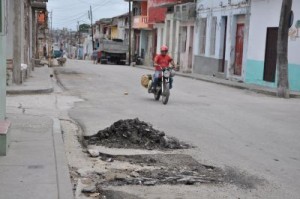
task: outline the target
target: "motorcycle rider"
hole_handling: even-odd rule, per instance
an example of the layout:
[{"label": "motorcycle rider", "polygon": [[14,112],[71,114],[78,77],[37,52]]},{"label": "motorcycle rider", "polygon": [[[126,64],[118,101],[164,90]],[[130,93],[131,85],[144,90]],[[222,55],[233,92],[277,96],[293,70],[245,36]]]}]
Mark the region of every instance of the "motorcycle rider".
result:
[{"label": "motorcycle rider", "polygon": [[[160,74],[163,69],[169,67],[170,63],[172,66],[172,67],[176,69],[176,66],[171,56],[168,55],[168,47],[164,45],[162,46],[161,47],[161,53],[157,55],[156,56],[154,60],[155,74],[154,72],[153,78],[153,82],[151,87],[149,91],[150,93],[155,91],[157,86]],[[172,87],[173,79],[174,78],[170,77],[170,90]]]}]

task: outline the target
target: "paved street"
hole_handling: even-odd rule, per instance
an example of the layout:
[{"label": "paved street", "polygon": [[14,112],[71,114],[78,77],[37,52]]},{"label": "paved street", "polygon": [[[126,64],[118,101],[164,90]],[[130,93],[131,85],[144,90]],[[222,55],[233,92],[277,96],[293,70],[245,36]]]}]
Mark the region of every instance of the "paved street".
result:
[{"label": "paved street", "polygon": [[[69,116],[81,124],[86,135],[91,135],[120,119],[138,118],[153,124],[155,128],[165,131],[167,135],[174,136],[197,147],[186,152],[202,163],[209,164],[219,167],[231,167],[263,180],[256,190],[241,192],[235,190],[234,188],[227,190],[227,196],[233,193],[244,194],[238,196],[250,198],[299,198],[300,172],[300,147],[299,143],[300,137],[299,133],[300,99],[294,99],[286,100],[246,91],[182,77],[176,77],[174,87],[171,93],[169,104],[165,106],[154,100],[140,84],[140,76],[152,72],[147,70],[125,66],[109,65],[94,65],[90,62],[84,61],[69,61],[66,67],[57,68],[58,76],[68,94],[82,98],[84,102],[78,102],[69,112]],[[210,190],[219,191],[215,187]],[[123,94],[128,91],[128,95]]]}]

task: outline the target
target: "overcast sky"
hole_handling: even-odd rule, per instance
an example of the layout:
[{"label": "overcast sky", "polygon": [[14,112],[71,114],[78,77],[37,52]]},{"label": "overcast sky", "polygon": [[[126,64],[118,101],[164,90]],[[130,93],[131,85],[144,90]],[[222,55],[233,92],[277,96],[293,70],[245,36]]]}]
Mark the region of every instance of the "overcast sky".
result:
[{"label": "overcast sky", "polygon": [[128,3],[123,0],[48,0],[48,9],[50,12],[53,11],[53,28],[60,28],[67,27],[65,28],[76,30],[77,26],[77,20],[80,24],[85,23],[90,23],[88,16],[88,11],[91,4],[93,9],[93,15],[94,21],[104,18],[111,17],[126,13],[128,10]]}]

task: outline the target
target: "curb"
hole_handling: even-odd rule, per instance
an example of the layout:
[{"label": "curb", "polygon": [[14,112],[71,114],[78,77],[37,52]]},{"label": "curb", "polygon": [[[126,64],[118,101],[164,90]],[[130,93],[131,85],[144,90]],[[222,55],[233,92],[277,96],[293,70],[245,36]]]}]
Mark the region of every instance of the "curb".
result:
[{"label": "curb", "polygon": [[[41,86],[36,88],[26,89],[26,86],[22,85],[18,86],[20,87],[14,88],[7,87],[7,89],[6,93],[10,95],[21,95],[38,94],[48,94],[54,92],[54,89],[51,78],[50,79],[51,69],[48,67],[47,66],[48,70],[44,72],[46,72],[47,73],[42,81],[46,80],[47,78],[47,82],[45,86],[44,84],[44,87]],[[36,83],[38,83],[37,81]]]},{"label": "curb", "polygon": [[52,87],[44,89],[28,90],[7,90],[7,92],[5,93],[12,95],[24,95],[28,94],[26,95],[31,94],[48,94],[53,92],[54,90],[54,88]]},{"label": "curb", "polygon": [[[258,93],[276,97],[277,96],[277,92],[276,91],[266,90],[256,88],[246,87],[248,86],[237,85],[229,83],[228,84],[226,83],[220,82],[217,80],[208,79],[199,77],[192,77],[192,76],[180,73],[176,73],[176,76],[179,76],[188,78],[196,80],[205,81],[205,82],[214,83],[216,84],[225,86],[239,89],[252,91]],[[300,98],[300,94],[290,93],[290,98]],[[140,66],[136,66],[134,67],[139,68],[154,71],[154,69],[147,67]]]},{"label": "curb", "polygon": [[57,183],[58,195],[58,199],[74,199],[73,191],[71,181],[69,169],[64,147],[63,139],[61,131],[60,121],[56,118],[52,118],[53,122],[53,139],[54,151],[56,166],[56,175]]}]

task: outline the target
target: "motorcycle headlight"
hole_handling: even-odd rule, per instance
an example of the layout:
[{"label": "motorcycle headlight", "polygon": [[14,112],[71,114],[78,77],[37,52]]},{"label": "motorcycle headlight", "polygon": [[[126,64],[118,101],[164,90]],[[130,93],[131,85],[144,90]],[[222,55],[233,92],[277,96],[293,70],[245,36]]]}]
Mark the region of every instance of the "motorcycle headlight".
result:
[{"label": "motorcycle headlight", "polygon": [[164,71],[164,77],[169,78],[171,76],[171,72],[169,70],[165,70],[167,71]]}]

